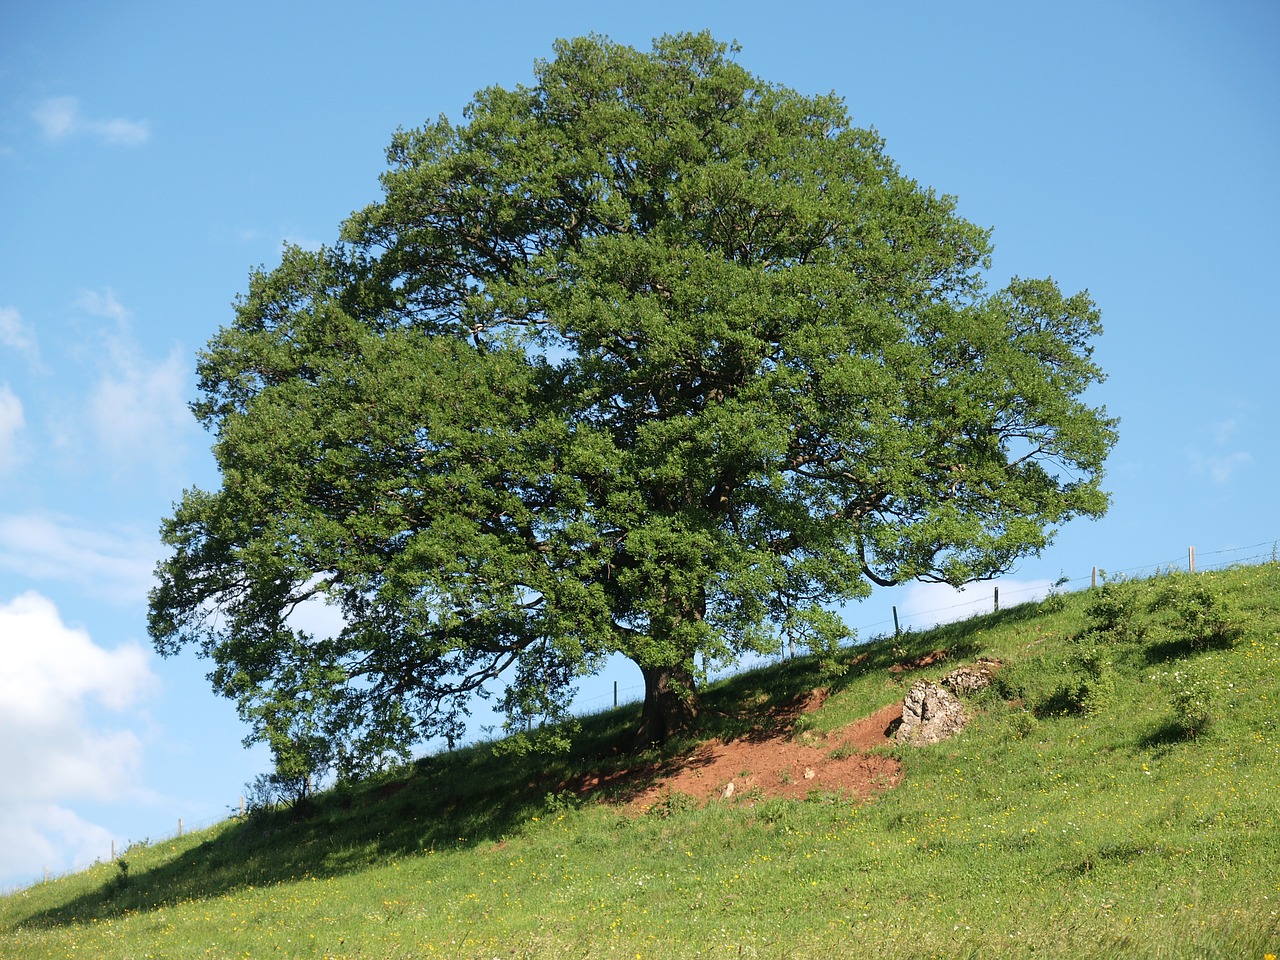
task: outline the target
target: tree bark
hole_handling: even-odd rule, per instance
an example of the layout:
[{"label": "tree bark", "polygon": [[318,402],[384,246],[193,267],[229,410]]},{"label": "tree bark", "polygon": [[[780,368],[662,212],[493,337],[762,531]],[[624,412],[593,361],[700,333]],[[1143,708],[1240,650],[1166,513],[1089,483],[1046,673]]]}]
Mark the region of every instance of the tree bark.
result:
[{"label": "tree bark", "polygon": [[697,717],[699,709],[698,697],[692,672],[690,668],[665,666],[651,667],[640,665],[645,681],[645,698],[640,725],[637,735],[638,744],[644,746],[664,743],[673,736],[690,728]]}]

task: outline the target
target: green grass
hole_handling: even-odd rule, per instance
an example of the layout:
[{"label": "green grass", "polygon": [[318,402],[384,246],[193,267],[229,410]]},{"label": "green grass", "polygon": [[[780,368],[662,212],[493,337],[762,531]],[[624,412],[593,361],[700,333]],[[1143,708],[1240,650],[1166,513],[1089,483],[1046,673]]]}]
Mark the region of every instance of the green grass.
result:
[{"label": "green grass", "polygon": [[[551,758],[496,756],[488,745],[434,757],[384,777],[327,791],[304,809],[275,811],[126,852],[127,876],[113,863],[0,899],[0,955],[6,958],[279,957],[1184,957],[1263,958],[1280,947],[1280,565],[1198,574],[1217,612],[1241,629],[1208,637],[1185,633],[1198,619],[1150,602],[1187,583],[1169,576],[1133,584],[1127,600],[1138,638],[1090,633],[1092,593],[1075,594],[851,649],[841,673],[801,659],[727,680],[707,692],[702,736],[738,737],[768,711],[819,685],[831,690],[823,708],[803,725],[816,733],[835,729],[901,697],[916,678],[937,677],[980,655],[1002,660],[995,685],[969,701],[975,719],[960,737],[925,749],[894,749],[904,766],[901,785],[860,806],[834,795],[693,805],[675,798],[637,816],[607,801],[626,796],[617,785],[583,802],[565,788],[584,774],[644,768],[675,759],[688,742],[638,757],[615,750],[637,717],[625,709],[586,719],[570,754]],[[1174,675],[1195,677],[1209,722],[1186,727]],[[950,656],[921,669],[895,669],[939,648]]]}]

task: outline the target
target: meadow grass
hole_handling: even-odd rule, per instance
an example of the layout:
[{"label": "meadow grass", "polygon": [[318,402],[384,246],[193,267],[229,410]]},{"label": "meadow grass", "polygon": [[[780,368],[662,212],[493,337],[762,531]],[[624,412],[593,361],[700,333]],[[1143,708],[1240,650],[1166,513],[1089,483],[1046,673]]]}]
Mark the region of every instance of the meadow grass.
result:
[{"label": "meadow grass", "polygon": [[[270,811],[125,853],[127,872],[111,863],[0,899],[0,955],[6,958],[473,957],[1254,957],[1280,953],[1280,738],[1280,565],[1198,574],[1215,606],[1238,630],[1206,637],[1188,635],[1158,598],[1187,585],[1174,576],[1127,585],[1138,636],[1098,634],[1097,593],[1084,592],[852,648],[837,670],[799,659],[729,679],[708,690],[700,736],[734,737],[771,710],[820,685],[830,696],[801,726],[816,733],[836,729],[898,699],[920,677],[935,678],[981,655],[1002,661],[994,684],[968,702],[975,719],[959,737],[927,748],[887,747],[904,765],[900,785],[865,803],[815,791],[805,802],[754,797],[699,806],[673,796],[642,814],[615,803],[617,790],[583,798],[566,788],[580,777],[674,760],[692,741],[638,756],[617,748],[637,719],[633,707],[586,718],[570,753],[552,757],[502,755],[483,744],[326,792],[300,809]],[[1193,681],[1204,708],[1193,730],[1177,692]],[[948,657],[914,668],[937,649]]]}]

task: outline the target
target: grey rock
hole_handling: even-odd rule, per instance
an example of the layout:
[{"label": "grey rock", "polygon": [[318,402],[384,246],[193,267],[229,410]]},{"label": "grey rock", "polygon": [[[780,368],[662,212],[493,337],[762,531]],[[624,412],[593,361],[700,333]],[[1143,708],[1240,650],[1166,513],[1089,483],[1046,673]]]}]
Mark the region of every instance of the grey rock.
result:
[{"label": "grey rock", "polygon": [[939,684],[924,679],[913,684],[904,700],[902,721],[895,735],[897,742],[915,745],[931,744],[950,738],[964,728],[967,720],[962,704],[952,692]]},{"label": "grey rock", "polygon": [[990,685],[992,674],[999,665],[998,661],[986,659],[979,659],[972,664],[959,667],[941,680],[941,684],[953,693],[959,695],[971,694]]}]

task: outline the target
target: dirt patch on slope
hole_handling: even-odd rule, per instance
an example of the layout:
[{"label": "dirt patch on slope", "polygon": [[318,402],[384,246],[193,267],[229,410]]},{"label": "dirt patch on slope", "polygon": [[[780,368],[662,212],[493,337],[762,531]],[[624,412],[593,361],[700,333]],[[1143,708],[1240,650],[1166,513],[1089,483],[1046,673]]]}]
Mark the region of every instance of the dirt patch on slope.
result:
[{"label": "dirt patch on slope", "polygon": [[897,783],[901,766],[890,756],[868,753],[873,747],[890,743],[889,731],[902,717],[902,704],[893,704],[844,728],[820,737],[807,737],[804,743],[792,738],[792,730],[726,742],[715,740],[702,744],[677,767],[660,776],[631,799],[628,806],[643,812],[670,794],[685,794],[700,804],[716,798],[741,804],[768,798],[804,799],[813,791],[836,793],[862,800]]},{"label": "dirt patch on slope", "polygon": [[656,768],[621,770],[610,774],[590,776],[562,786],[584,795],[606,788],[623,807],[640,814],[673,796],[681,794],[697,805],[713,800],[744,804],[770,798],[804,799],[813,792],[833,793],[861,800],[897,784],[901,766],[892,757],[869,752],[875,747],[888,744],[902,714],[902,703],[892,704],[843,728],[823,735],[808,734],[794,738],[795,721],[803,714],[817,709],[825,699],[825,691],[816,691],[767,716],[748,735],[728,741],[706,741],[690,753],[668,761]]},{"label": "dirt patch on slope", "polygon": [[[902,766],[892,757],[872,749],[891,744],[903,718],[903,702],[893,703],[843,728],[821,735],[795,732],[799,718],[820,708],[828,697],[826,689],[817,689],[760,712],[743,734],[727,741],[717,739],[702,743],[692,751],[659,764],[576,777],[560,787],[583,795],[604,790],[613,802],[637,813],[668,803],[675,796],[697,805],[712,801],[748,803],[771,798],[805,799],[814,792],[838,794],[860,800],[898,784]],[[984,659],[956,670],[941,682],[964,693],[985,687],[1000,661]],[[944,647],[887,668],[898,674],[936,665],[951,658],[951,651]]]}]

